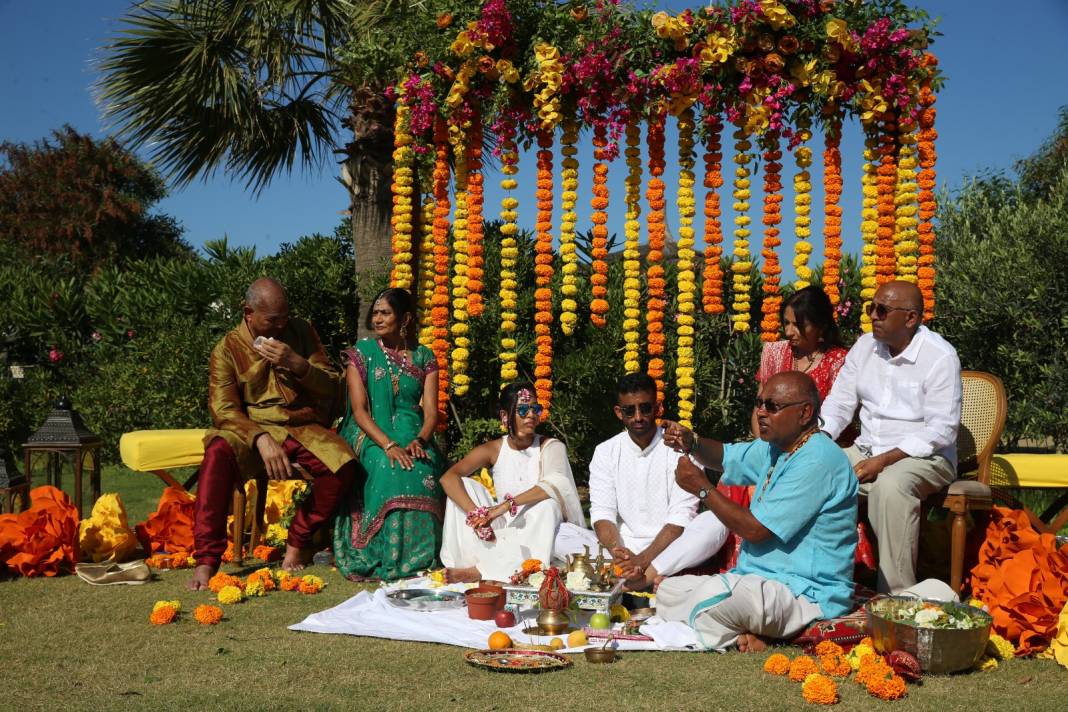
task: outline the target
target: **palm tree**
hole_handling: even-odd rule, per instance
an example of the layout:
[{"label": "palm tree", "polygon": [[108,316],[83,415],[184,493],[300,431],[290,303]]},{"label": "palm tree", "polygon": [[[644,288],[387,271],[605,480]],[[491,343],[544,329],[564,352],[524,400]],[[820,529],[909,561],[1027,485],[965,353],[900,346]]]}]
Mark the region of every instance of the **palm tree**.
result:
[{"label": "palm tree", "polygon": [[124,27],[103,49],[97,91],[104,115],[112,122],[118,137],[137,147],[146,147],[153,159],[177,186],[219,170],[245,181],[250,190],[259,191],[279,172],[320,167],[336,153],[342,157],[341,181],[349,191],[357,276],[365,276],[381,268],[390,258],[389,229],[393,107],[382,94],[388,77],[361,76],[356,82],[337,57],[338,49],[418,5],[418,0],[149,0],[137,4],[124,19]]}]

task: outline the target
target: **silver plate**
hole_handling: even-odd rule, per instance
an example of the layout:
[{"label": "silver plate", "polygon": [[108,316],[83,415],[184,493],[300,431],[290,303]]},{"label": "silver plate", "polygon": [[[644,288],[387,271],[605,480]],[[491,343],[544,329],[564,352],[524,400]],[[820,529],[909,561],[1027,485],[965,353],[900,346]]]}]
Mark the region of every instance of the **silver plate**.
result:
[{"label": "silver plate", "polygon": [[424,589],[404,589],[391,592],[386,597],[389,603],[399,608],[418,611],[434,611],[461,608],[465,606],[466,602],[463,594],[446,590]]}]

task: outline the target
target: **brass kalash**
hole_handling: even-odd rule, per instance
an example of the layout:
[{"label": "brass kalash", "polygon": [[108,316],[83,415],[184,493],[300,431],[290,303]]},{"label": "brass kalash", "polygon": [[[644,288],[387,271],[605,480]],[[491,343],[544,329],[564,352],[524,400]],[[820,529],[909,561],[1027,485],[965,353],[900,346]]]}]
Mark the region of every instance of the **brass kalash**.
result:
[{"label": "brass kalash", "polygon": [[603,592],[611,590],[616,583],[611,562],[605,559],[603,546],[599,545],[596,560],[590,561],[590,550],[588,545],[584,545],[584,554],[573,554],[568,560],[567,572],[582,572],[590,582],[590,589],[594,591]]}]

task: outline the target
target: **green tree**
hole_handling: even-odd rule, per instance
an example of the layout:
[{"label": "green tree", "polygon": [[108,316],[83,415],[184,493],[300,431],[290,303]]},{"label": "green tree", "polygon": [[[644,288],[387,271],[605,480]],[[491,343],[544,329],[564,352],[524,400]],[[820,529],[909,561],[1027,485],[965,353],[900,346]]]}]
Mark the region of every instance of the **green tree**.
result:
[{"label": "green tree", "polygon": [[0,244],[23,255],[65,255],[78,269],[92,268],[134,257],[191,255],[191,248],[181,238],[182,229],[171,216],[148,212],[167,192],[159,175],[112,139],[97,140],[66,125],[47,138],[31,144],[0,142]]}]

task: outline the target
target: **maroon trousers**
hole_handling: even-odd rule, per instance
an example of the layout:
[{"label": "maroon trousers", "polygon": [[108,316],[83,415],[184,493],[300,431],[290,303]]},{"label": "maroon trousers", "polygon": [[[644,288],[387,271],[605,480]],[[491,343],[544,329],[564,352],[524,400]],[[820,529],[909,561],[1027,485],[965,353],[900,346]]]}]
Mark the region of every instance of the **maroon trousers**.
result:
[{"label": "maroon trousers", "polygon": [[[207,445],[200,470],[195,503],[194,536],[196,565],[219,566],[227,545],[226,525],[235,486],[243,485],[233,451],[225,439],[216,437]],[[295,514],[288,531],[288,544],[300,548],[307,547],[314,532],[333,514],[340,498],[351,486],[355,472],[355,461],[351,461],[334,473],[296,440],[289,436],[282,445],[290,461],[297,463],[312,475],[311,495],[305,499]]]}]

